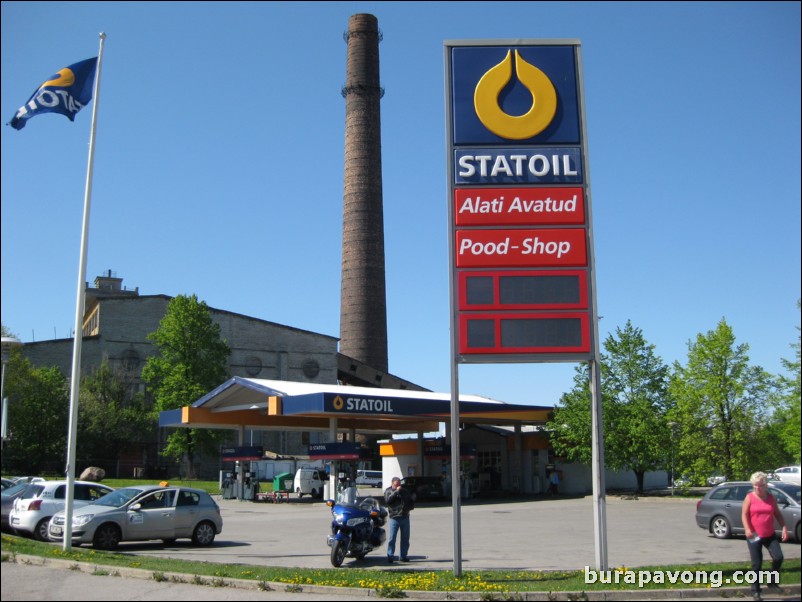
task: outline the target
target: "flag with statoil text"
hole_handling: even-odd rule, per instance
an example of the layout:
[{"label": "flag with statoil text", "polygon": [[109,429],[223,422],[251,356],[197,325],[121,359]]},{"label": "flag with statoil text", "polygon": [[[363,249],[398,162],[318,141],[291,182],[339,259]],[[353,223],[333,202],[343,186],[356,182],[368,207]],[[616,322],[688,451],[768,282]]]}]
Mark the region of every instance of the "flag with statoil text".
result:
[{"label": "flag with statoil text", "polygon": [[60,70],[39,86],[24,105],[19,109],[9,123],[14,129],[21,130],[30,118],[43,113],[58,113],[64,115],[73,122],[77,112],[91,101],[97,61],[97,56],[71,65]]}]

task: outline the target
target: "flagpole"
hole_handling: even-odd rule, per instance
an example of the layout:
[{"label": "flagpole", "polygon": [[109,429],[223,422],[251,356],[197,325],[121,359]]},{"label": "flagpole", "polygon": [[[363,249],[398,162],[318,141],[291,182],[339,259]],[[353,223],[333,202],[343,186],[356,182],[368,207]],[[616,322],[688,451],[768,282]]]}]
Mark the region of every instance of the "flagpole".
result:
[{"label": "flagpole", "polygon": [[74,336],[73,356],[70,387],[70,407],[66,472],[65,508],[64,513],[65,518],[63,542],[63,550],[68,551],[72,549],[72,523],[74,492],[76,450],[82,345],[86,279],[86,260],[93,173],[94,152],[97,116],[98,112],[103,47],[106,34],[101,31],[98,57],[96,67],[93,97],[94,100],[90,133],[88,165],[86,180],[79,265]]}]

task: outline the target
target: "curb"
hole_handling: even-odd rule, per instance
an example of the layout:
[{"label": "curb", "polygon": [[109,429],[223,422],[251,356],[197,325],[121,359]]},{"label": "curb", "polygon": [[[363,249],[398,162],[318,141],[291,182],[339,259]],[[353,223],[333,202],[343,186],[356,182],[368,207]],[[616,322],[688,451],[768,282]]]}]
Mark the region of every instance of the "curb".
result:
[{"label": "curb", "polygon": [[[469,592],[404,590],[404,598],[420,600],[508,600],[540,602],[585,600],[591,601],[650,600],[671,600],[747,598],[752,594],[748,586],[736,587],[648,590],[628,590],[581,592]],[[354,598],[383,598],[375,589],[313,585],[296,585],[279,582],[270,582],[231,578],[220,578],[165,572],[163,581],[210,587],[222,587],[258,591],[285,591],[289,593],[310,593],[348,595]],[[112,566],[13,553],[7,562],[76,570],[85,573],[103,572],[115,576],[145,580],[154,580],[154,570]],[[802,584],[783,586],[784,593],[771,598],[782,600],[798,600],[802,591]]]}]

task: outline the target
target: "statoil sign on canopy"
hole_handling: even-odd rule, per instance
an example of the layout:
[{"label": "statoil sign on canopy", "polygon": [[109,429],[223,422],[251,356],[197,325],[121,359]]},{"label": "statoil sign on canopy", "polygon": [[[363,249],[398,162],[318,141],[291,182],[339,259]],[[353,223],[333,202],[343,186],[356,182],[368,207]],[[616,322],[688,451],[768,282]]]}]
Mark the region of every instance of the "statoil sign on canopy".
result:
[{"label": "statoil sign on canopy", "polygon": [[452,318],[458,362],[531,361],[582,361],[591,358],[595,348],[594,333],[595,300],[590,199],[579,42],[572,40],[482,40],[445,42]]}]

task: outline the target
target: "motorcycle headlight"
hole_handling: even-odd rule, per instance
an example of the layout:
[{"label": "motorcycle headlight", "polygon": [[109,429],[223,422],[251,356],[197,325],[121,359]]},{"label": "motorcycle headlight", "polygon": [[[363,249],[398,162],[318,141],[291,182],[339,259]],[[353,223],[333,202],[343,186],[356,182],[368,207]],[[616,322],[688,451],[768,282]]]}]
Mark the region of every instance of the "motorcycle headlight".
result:
[{"label": "motorcycle headlight", "polygon": [[333,517],[336,522],[343,522],[343,514],[333,513]]},{"label": "motorcycle headlight", "polygon": [[367,517],[359,517],[355,518],[352,518],[347,521],[347,525],[352,527],[363,523],[369,520]]}]

